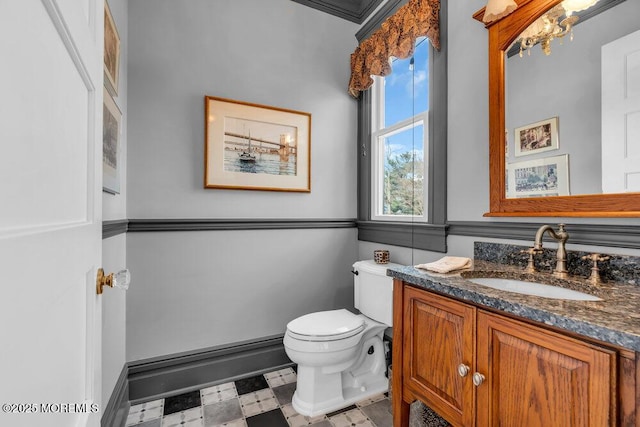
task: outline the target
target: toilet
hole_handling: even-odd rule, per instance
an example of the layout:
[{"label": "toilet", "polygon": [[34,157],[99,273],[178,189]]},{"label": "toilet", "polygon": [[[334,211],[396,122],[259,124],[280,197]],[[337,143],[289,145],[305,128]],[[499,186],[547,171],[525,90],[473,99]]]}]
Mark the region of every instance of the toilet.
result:
[{"label": "toilet", "polygon": [[386,363],[383,339],[385,328],[392,326],[392,310],[393,278],[386,276],[386,269],[397,264],[376,264],[372,259],[353,263],[354,283],[354,304],[361,314],[355,314],[345,309],[317,312],[301,316],[288,323],[284,339],[284,347],[289,358],[297,364],[297,385],[292,400],[292,406],[300,414],[311,417],[335,411],[372,396],[388,391],[389,383],[386,374]]}]

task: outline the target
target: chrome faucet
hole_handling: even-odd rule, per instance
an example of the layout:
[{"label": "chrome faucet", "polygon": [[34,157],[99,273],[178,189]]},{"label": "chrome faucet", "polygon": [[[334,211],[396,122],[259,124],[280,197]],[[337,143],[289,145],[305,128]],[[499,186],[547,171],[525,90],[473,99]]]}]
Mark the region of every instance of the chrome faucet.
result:
[{"label": "chrome faucet", "polygon": [[558,224],[558,230],[556,231],[549,225],[543,225],[536,232],[533,249],[536,251],[542,251],[542,240],[544,233],[548,231],[553,238],[558,241],[557,258],[556,268],[553,272],[553,276],[560,278],[568,278],[568,272],[566,268],[567,256],[565,248],[565,244],[569,237],[569,235],[564,228],[564,224]]}]

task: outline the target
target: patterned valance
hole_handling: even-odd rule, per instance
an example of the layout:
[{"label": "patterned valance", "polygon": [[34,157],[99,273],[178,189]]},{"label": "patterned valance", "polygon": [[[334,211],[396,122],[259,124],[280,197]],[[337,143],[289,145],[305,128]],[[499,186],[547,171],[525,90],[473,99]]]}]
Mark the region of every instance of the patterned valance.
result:
[{"label": "patterned valance", "polygon": [[409,0],[409,2],[400,8],[391,16],[368,38],[362,41],[351,56],[351,75],[348,89],[350,94],[357,98],[361,92],[369,88],[374,83],[370,75],[387,76],[392,71],[389,59],[393,57],[401,59],[407,58],[413,54],[416,39],[423,36],[428,37],[435,49],[439,50],[440,46],[439,33],[439,22],[440,0]]}]

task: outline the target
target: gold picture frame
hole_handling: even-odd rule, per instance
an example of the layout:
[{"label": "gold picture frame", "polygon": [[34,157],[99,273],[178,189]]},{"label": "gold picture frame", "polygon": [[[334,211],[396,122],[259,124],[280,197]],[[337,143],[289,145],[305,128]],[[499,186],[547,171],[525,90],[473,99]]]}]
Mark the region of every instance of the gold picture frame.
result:
[{"label": "gold picture frame", "polygon": [[311,188],[310,162],[311,136],[311,114],[298,111],[208,96],[205,96],[205,171],[204,188],[301,192],[310,192]]},{"label": "gold picture frame", "polygon": [[104,68],[104,80],[105,86],[112,96],[117,96],[118,92],[120,57],[120,38],[112,15],[107,1],[105,1],[104,8]]},{"label": "gold picture frame", "polygon": [[113,194],[120,194],[120,158],[121,112],[113,99],[105,87],[103,90],[104,99],[103,100],[103,191]]}]

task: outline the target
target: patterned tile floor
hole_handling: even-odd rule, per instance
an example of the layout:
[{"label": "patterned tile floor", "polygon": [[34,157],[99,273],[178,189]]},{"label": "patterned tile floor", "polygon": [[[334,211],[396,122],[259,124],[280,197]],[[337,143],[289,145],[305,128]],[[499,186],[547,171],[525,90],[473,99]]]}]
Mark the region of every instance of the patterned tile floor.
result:
[{"label": "patterned tile floor", "polygon": [[[291,401],[296,385],[296,372],[293,367],[214,386],[203,389],[132,406],[125,426],[148,427],[211,427],[218,426],[241,427],[300,427],[304,426],[325,427],[392,427],[392,418],[390,400],[386,394],[378,395],[336,412],[311,418],[300,415],[292,408]],[[446,427],[448,424],[424,407],[416,410],[420,421],[412,420],[411,426]]]}]

